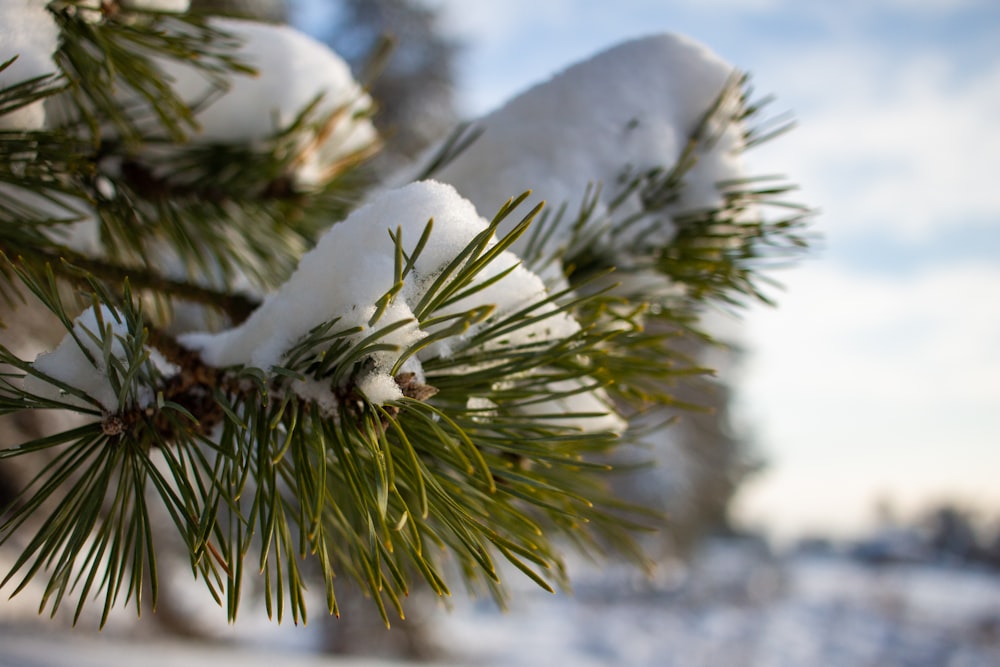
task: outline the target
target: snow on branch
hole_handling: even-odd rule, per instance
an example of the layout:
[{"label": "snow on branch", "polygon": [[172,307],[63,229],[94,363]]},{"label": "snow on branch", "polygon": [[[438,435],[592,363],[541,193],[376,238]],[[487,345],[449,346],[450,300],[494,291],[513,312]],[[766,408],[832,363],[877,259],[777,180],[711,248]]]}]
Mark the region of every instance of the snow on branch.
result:
[{"label": "snow on branch", "polygon": [[[135,337],[130,331],[124,315],[106,306],[96,306],[86,310],[75,320],[73,328],[56,349],[39,355],[32,365],[37,374],[28,376],[25,389],[39,396],[69,403],[79,402],[83,396],[88,401],[96,401],[106,413],[115,413],[124,408],[133,405],[143,408],[155,403],[156,382],[177,373],[178,369],[170,364],[157,350],[139,346],[139,356],[136,355]],[[53,378],[67,388],[56,387],[51,384]],[[130,378],[139,378],[131,383]]]},{"label": "snow on branch", "polygon": [[[595,203],[594,217],[599,219],[629,175],[675,165],[686,151],[690,137],[736,73],[735,69],[706,48],[685,37],[667,34],[626,42],[594,56],[525,91],[475,123],[482,135],[433,177],[452,184],[478,207],[488,210],[514,194],[531,188],[534,197],[554,205],[582,202],[589,186],[600,184],[602,195]],[[743,148],[743,128],[733,120],[732,100],[727,100],[728,116],[710,130],[715,140],[698,157],[698,161],[686,175],[685,187],[671,208],[680,211],[718,207],[722,202],[716,183],[741,177],[740,153]],[[675,231],[668,216],[655,230],[636,226],[631,234],[615,236],[617,249],[636,243],[638,234],[653,234],[642,239],[644,243],[666,245]],[[637,192],[618,212],[619,221],[643,208]],[[555,233],[556,240],[565,240],[569,231]]]},{"label": "snow on branch", "polygon": [[[762,296],[750,277],[761,246],[772,244],[785,250],[801,245],[793,233],[808,210],[781,200],[792,187],[772,177],[754,178],[745,170],[743,151],[763,139],[754,123],[764,103],[749,103],[747,77],[707,48],[682,35],[664,34],[628,41],[596,55],[523,92],[473,124],[475,134],[459,140],[462,151],[448,150],[447,142],[427,155],[450,154],[432,177],[451,184],[478,207],[487,210],[514,194],[531,188],[534,199],[549,203],[538,224],[512,248],[551,285],[564,285],[569,273],[615,268],[613,280],[632,284],[625,289],[640,293],[733,299],[733,292]],[[769,225],[762,211],[770,205],[788,217]],[[685,238],[683,258],[676,252],[666,257],[679,235]],[[702,287],[699,282],[712,282],[711,290]]]},{"label": "snow on branch", "polygon": [[[346,62],[324,45],[292,27],[234,19],[212,18],[207,25],[234,39],[238,45],[229,55],[254,71],[236,74],[223,83],[191,62],[169,59],[157,61],[165,76],[173,82],[173,91],[193,109],[196,130],[188,136],[194,147],[218,145],[247,146],[286,161],[292,187],[298,191],[320,188],[348,162],[370,153],[377,145],[378,137],[370,118],[373,102],[354,79]],[[148,145],[140,159],[148,164],[156,175],[182,181],[202,178],[195,165],[183,163],[183,147]],[[271,143],[290,132],[294,134],[290,142]]]},{"label": "snow on branch", "polygon": [[[371,174],[358,167],[379,145],[371,99],[337,54],[291,27],[185,14],[187,0],[135,0],[89,4],[17,0],[0,15],[0,275],[4,294],[32,293],[65,327],[65,338],[31,362],[0,345],[0,411],[65,408],[91,420],[78,428],[0,450],[0,460],[48,450],[51,458],[0,518],[0,546],[22,527],[38,530],[1,584],[46,570],[54,608],[75,579],[85,581],[77,614],[92,590],[106,592],[103,623],[126,581],[129,599],[154,577],[150,499],[158,494],[197,572],[233,619],[244,570],[261,573],[269,612],[289,602],[294,620],[305,617],[305,557],[314,556],[329,611],[337,611],[332,580],[343,571],[367,587],[383,615],[410,591],[410,572],[447,594],[439,551],[449,553],[464,577],[500,593],[497,553],[544,587],[563,576],[560,535],[585,548],[631,548],[636,512],[606,494],[607,454],[631,433],[624,415],[673,401],[672,384],[682,373],[701,372],[682,362],[673,336],[697,333],[695,309],[670,310],[676,293],[723,298],[756,291],[751,263],[770,239],[789,240],[796,221],[763,222],[754,207],[785,191],[746,177],[740,157],[756,140],[743,76],[707,49],[683,37],[662,34],[616,46],[523,93],[431,152],[444,159],[429,180],[398,179],[369,193]],[[103,555],[124,553],[133,539],[147,546],[109,564]],[[57,510],[40,525],[30,519],[49,503]],[[243,567],[252,549],[259,553],[257,567]]]},{"label": "snow on branch", "polygon": [[[46,7],[47,0],[20,0],[12,3],[10,8],[5,7],[0,25],[0,90],[41,77],[53,75],[59,71],[52,58],[58,44],[59,32]],[[11,129],[39,129],[45,124],[45,112],[43,103],[39,100],[5,114],[1,112],[4,105],[0,102],[0,130]]]},{"label": "snow on branch", "polygon": [[396,378],[401,373],[413,373],[423,381],[422,359],[447,357],[461,349],[464,355],[480,331],[527,308],[534,311],[503,337],[502,346],[512,349],[529,344],[538,346],[572,337],[581,330],[571,316],[550,303],[544,283],[508,251],[490,254],[496,243],[491,225],[450,186],[434,182],[420,182],[382,193],[329,230],[301,261],[298,269],[277,293],[271,294],[242,326],[216,334],[188,333],[179,340],[199,353],[205,362],[218,367],[245,365],[266,370],[287,364],[289,351],[324,323],[334,322],[334,329],[353,332],[344,341],[348,348],[369,339],[378,341],[378,348],[364,359],[364,372],[354,378],[358,388],[371,403],[381,404],[404,397]]}]

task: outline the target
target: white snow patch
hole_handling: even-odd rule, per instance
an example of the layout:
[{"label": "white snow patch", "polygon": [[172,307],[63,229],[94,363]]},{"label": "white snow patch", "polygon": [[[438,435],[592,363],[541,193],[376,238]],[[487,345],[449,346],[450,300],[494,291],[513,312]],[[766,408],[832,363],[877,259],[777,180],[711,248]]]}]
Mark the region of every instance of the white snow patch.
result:
[{"label": "white snow patch", "polygon": [[[53,351],[39,354],[32,365],[36,370],[54,379],[81,391],[96,401],[108,412],[116,412],[119,408],[119,398],[109,378],[109,373],[115,372],[104,363],[101,341],[106,337],[104,331],[109,329],[112,338],[111,356],[125,362],[126,355],[122,340],[130,335],[124,317],[109,307],[101,305],[99,309],[91,308],[83,312],[74,322],[74,336],[68,334]],[[25,388],[34,394],[80,407],[93,407],[87,403],[38,377],[30,375],[25,380]],[[166,374],[173,374],[177,370],[155,350],[150,350],[149,362]],[[153,390],[140,386],[138,395],[131,398],[140,405],[149,405],[154,398]]]},{"label": "white snow patch", "polygon": [[[0,201],[10,202],[11,209],[24,211],[23,218],[59,224],[48,224],[38,227],[56,244],[66,246],[81,253],[92,256],[97,255],[101,252],[100,228],[91,205],[82,199],[74,197],[55,191],[35,191],[10,183],[0,183]],[[33,156],[22,156],[26,159],[33,159]]]},{"label": "white snow patch", "polygon": [[[200,352],[205,363],[220,367],[244,364],[265,369],[281,364],[283,355],[317,325],[337,319],[336,329],[361,328],[352,340],[358,341],[380,328],[403,321],[409,322],[379,340],[397,348],[393,352],[379,351],[369,359],[370,368],[357,384],[371,402],[381,403],[402,396],[391,372],[403,352],[429,334],[418,326],[413,310],[445,267],[487,227],[486,221],[450,186],[428,180],[382,193],[326,232],[313,250],[304,255],[297,270],[279,291],[267,297],[254,314],[239,327],[218,333],[190,333],[181,337],[182,343]],[[493,318],[509,315],[544,298],[547,292],[540,278],[520,265],[517,256],[505,251],[474,279],[480,285],[504,270],[512,269],[508,275],[447,308],[447,313],[458,313],[477,306],[494,305]],[[394,286],[395,246],[388,233],[400,229],[404,252],[410,256],[430,219],[434,219],[430,238],[401,288],[372,328],[369,324],[378,300]],[[550,312],[551,316],[519,329],[506,339],[511,346],[539,340],[560,340],[579,331],[579,325],[570,317],[547,304],[536,312]],[[441,356],[462,345],[469,332],[462,337],[427,346],[401,370],[422,374],[419,359]]]},{"label": "white snow patch", "polygon": [[[58,47],[59,31],[50,13],[46,10],[47,0],[3,0],[3,7],[0,11],[0,64],[17,55],[17,60],[0,73],[0,90],[36,77],[59,72],[51,57]],[[45,124],[45,112],[42,101],[38,101],[0,118],[0,129],[39,129]]]},{"label": "white snow patch", "polygon": [[[676,164],[696,128],[735,74],[734,68],[705,47],[680,35],[664,34],[626,42],[571,67],[546,82],[529,89],[476,123],[484,133],[466,150],[433,177],[452,184],[482,212],[496,211],[508,198],[532,189],[532,201],[547,200],[552,207],[566,203],[572,212],[582,202],[589,184],[601,184],[602,190],[593,219],[598,222],[621,187],[623,174],[640,174],[656,168],[669,169]],[[742,123],[734,122],[711,128],[715,142],[699,154],[697,164],[687,173],[682,194],[663,213],[608,236],[605,249],[626,257],[635,247],[668,244],[676,231],[671,216],[721,206],[722,200],[717,183],[743,176],[739,155],[744,147]],[[642,211],[642,203],[635,193],[616,212],[612,225]],[[567,242],[574,215],[566,216],[550,244],[552,251]]]},{"label": "white snow patch", "polygon": [[122,0],[121,4],[126,8],[141,10],[180,13],[186,12],[189,8],[190,4],[190,0]]},{"label": "white snow patch", "polygon": [[358,382],[358,389],[370,402],[381,404],[391,401],[401,399],[403,396],[401,389],[389,373],[381,372],[379,373],[372,373],[365,376]]},{"label": "white snow patch", "polygon": [[337,398],[326,383],[308,378],[294,380],[291,386],[292,391],[297,395],[315,404],[324,416],[336,417],[340,406]]},{"label": "white snow patch", "polygon": [[[545,419],[546,423],[566,427],[585,427],[586,431],[624,434],[629,424],[615,413],[610,399],[604,390],[597,388],[586,389],[593,382],[587,379],[573,379],[553,382],[548,385],[549,390],[557,396],[551,400],[528,404],[520,407],[519,412],[528,415],[542,416],[563,415],[562,417],[549,417]],[[591,416],[582,417],[586,414]]]},{"label": "white snow patch", "polygon": [[236,59],[258,70],[257,76],[235,74],[229,80],[230,87],[219,96],[216,82],[209,79],[199,70],[181,61],[164,59],[158,61],[180,98],[195,106],[211,99],[195,116],[202,130],[191,138],[193,142],[260,145],[292,125],[303,110],[321,95],[322,99],[313,112],[318,119],[336,113],[328,126],[314,133],[304,132],[296,149],[297,161],[293,178],[295,187],[306,189],[322,186],[329,171],[341,160],[367,149],[377,141],[377,133],[367,116],[373,102],[353,78],[347,63],[325,45],[291,27],[229,18],[213,18],[209,25],[236,37],[241,43],[233,54]]}]

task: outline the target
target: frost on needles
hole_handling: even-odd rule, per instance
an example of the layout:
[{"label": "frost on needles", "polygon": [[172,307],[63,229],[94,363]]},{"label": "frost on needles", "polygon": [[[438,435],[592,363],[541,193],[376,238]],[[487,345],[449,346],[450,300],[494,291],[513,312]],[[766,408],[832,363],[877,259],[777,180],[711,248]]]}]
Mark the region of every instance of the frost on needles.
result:
[{"label": "frost on needles", "polygon": [[503,599],[501,559],[547,589],[564,583],[562,552],[571,545],[593,552],[621,550],[643,560],[632,537],[648,516],[608,492],[609,454],[635,437],[634,420],[656,406],[671,405],[674,379],[701,370],[673,346],[678,336],[702,337],[697,315],[706,304],[758,297],[758,270],[794,245],[803,210],[775,219],[761,213],[788,190],[745,177],[740,154],[762,137],[743,77],[703,47],[671,34],[628,42],[569,69],[480,119],[478,139],[445,142],[426,160],[380,183],[365,161],[378,147],[371,100],[339,56],[291,27],[188,14],[186,1],[83,2],[27,0],[3,4],[0,34],[0,256],[3,294],[47,311],[65,335],[38,356],[0,345],[0,411],[72,411],[83,421],[35,440],[0,445],[0,459],[37,457],[37,473],[0,512],[0,547],[19,545],[2,585],[20,593],[36,578],[43,580],[42,608],[75,598],[75,619],[95,596],[102,599],[101,624],[116,605],[156,591],[158,552],[180,548],[213,597],[234,619],[244,585],[257,587],[269,614],[305,620],[307,585],[320,590],[328,612],[338,613],[334,577],[348,575],[363,585],[386,620],[416,584],[447,596],[453,576]]}]

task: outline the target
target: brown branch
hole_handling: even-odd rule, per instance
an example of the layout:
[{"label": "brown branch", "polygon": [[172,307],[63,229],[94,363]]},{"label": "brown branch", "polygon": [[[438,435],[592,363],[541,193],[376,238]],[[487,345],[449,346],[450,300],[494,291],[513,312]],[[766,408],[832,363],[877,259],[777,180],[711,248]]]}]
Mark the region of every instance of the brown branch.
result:
[{"label": "brown branch", "polygon": [[[162,391],[164,401],[179,405],[196,419],[199,433],[206,436],[222,419],[224,414],[215,396],[215,390],[226,383],[225,371],[205,364],[197,352],[183,347],[175,339],[159,330],[150,328],[147,341],[154,347],[170,362],[180,368],[180,372],[168,379]],[[170,441],[176,436],[174,424],[161,412],[152,414],[152,426],[162,437],[164,441]],[[150,418],[148,414],[132,414],[130,419],[133,424],[141,419]],[[227,387],[231,391],[237,388]]]},{"label": "brown branch", "polygon": [[8,256],[41,264],[49,264],[55,270],[64,267],[59,273],[59,277],[77,286],[89,288],[88,277],[93,277],[110,284],[121,285],[127,281],[134,287],[148,290],[216,308],[226,314],[234,324],[242,323],[260,304],[255,298],[246,295],[230,293],[180,280],[171,279],[148,269],[120,265],[104,259],[95,259],[63,246],[53,245],[49,248],[21,245],[11,248],[0,241],[0,252]]},{"label": "brown branch", "polygon": [[[224,413],[215,396],[215,390],[221,386],[230,391],[238,390],[235,386],[225,387],[227,381],[225,372],[204,363],[197,352],[183,347],[174,338],[155,328],[149,328],[147,332],[147,343],[161,353],[165,359],[180,369],[178,373],[168,378],[159,392],[165,402],[179,406],[193,417],[197,424],[191,424],[200,435],[207,435],[221,422]],[[105,414],[101,424],[105,435],[123,437],[143,429],[151,429],[159,437],[152,439],[153,445],[169,443],[178,437],[178,426],[171,413],[151,406],[132,406],[118,412]]]},{"label": "brown branch", "polygon": [[[224,370],[206,364],[196,351],[183,347],[171,336],[156,328],[147,328],[147,343],[161,353],[165,359],[179,368],[179,372],[168,379],[160,391],[164,401],[181,407],[194,418],[195,423],[189,423],[200,435],[208,435],[223,419],[225,414],[218,402],[217,393],[220,389],[227,394],[246,397],[253,389]],[[120,412],[107,414],[102,421],[102,427],[107,435],[125,437],[139,429],[151,429],[157,434],[156,443],[168,443],[179,437],[178,424],[171,411],[157,410],[153,407],[134,406]],[[436,388],[419,382],[413,372],[403,372],[394,378],[404,397],[419,401],[426,401],[438,392]],[[352,385],[335,392],[344,410],[357,417],[356,411],[363,403]],[[399,415],[400,407],[388,405],[384,407],[385,412],[392,417]]]},{"label": "brown branch", "polygon": [[[220,204],[233,199],[233,194],[224,188],[206,186],[201,182],[187,183],[178,183],[156,175],[151,169],[138,162],[127,160],[121,166],[122,176],[131,188],[142,198],[149,201],[183,198],[195,198],[201,201]],[[290,176],[277,176],[252,193],[258,201],[271,200],[302,202],[303,194],[295,190]]]}]

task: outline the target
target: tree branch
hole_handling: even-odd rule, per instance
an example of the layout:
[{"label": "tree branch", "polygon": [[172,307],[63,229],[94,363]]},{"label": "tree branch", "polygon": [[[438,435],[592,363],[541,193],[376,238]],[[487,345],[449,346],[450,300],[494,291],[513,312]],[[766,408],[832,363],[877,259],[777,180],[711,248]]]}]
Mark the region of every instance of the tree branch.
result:
[{"label": "tree branch", "polygon": [[59,277],[74,285],[88,287],[90,277],[112,285],[119,285],[129,282],[132,286],[211,307],[223,312],[236,324],[241,323],[260,305],[258,300],[250,296],[206,287],[182,280],[171,279],[145,268],[124,266],[102,259],[92,258],[64,246],[32,247],[20,244],[10,244],[6,239],[0,242],[0,252],[25,264],[50,265],[59,272]]}]

